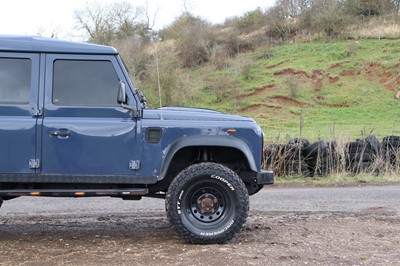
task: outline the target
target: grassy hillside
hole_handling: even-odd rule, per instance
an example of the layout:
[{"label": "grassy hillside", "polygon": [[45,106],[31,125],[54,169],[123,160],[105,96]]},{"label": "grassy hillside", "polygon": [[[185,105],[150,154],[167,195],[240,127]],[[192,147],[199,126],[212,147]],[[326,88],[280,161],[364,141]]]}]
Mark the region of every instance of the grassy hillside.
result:
[{"label": "grassy hillside", "polygon": [[210,67],[198,68],[191,75],[206,82],[198,85],[199,95],[196,100],[184,104],[211,108],[252,117],[260,123],[266,134],[268,142],[296,137],[300,135],[300,121],[303,121],[302,135],[313,141],[319,137],[352,139],[371,132],[378,136],[393,134],[400,135],[400,100],[393,98],[400,87],[400,40],[354,40],[348,41],[322,42],[317,41],[308,43],[293,44],[263,49],[241,55],[228,63],[226,68],[210,72]]}]

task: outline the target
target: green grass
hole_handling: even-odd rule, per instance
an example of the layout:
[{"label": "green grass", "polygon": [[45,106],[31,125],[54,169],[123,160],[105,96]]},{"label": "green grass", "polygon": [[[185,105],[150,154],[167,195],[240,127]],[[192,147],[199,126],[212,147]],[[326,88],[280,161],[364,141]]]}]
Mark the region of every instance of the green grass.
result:
[{"label": "green grass", "polygon": [[[259,50],[241,56],[251,61],[247,78],[242,77],[234,59],[228,68],[210,73],[204,70],[203,74],[210,84],[221,84],[221,78],[226,79],[222,86],[216,86],[216,91],[208,91],[212,96],[204,97],[195,105],[254,117],[265,131],[267,143],[279,138],[285,139],[299,136],[300,113],[304,119],[303,136],[312,139],[344,136],[350,139],[360,137],[363,132],[372,132],[379,136],[394,134],[400,134],[400,101],[393,98],[398,85],[396,79],[400,71],[400,40],[361,40],[359,41],[342,41],[328,42],[316,41],[308,43],[294,44]],[[276,74],[289,69],[296,74]],[[390,73],[390,78],[382,80],[382,73]],[[274,55],[267,59],[261,59],[265,53]],[[294,104],[281,98],[284,97],[296,100]],[[260,88],[266,88],[256,94],[250,94]],[[386,90],[390,84],[395,91]],[[220,90],[226,90],[222,94]]]},{"label": "green grass", "polygon": [[[342,41],[316,41],[264,48],[229,59],[227,68],[216,70],[207,64],[193,70],[183,69],[179,70],[187,78],[179,93],[178,105],[209,108],[225,112],[253,117],[261,126],[265,133],[267,143],[278,141],[282,143],[300,135],[300,120],[303,119],[302,136],[312,141],[322,138],[329,139],[335,138],[353,140],[371,132],[381,138],[387,135],[400,135],[400,100],[395,100],[393,96],[400,87],[400,56],[400,40],[374,40]],[[149,97],[149,102],[153,102],[153,106],[158,106],[158,93],[153,93],[155,97]]]}]

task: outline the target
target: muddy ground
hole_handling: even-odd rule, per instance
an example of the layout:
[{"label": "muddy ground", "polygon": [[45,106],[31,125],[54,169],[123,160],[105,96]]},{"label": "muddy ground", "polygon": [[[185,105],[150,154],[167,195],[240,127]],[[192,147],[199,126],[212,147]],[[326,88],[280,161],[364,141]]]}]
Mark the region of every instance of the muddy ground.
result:
[{"label": "muddy ground", "polygon": [[[5,202],[0,213],[0,265],[198,265],[399,265],[400,259],[400,206],[400,186],[389,186],[389,192],[384,186],[363,188],[326,188],[322,189],[282,188],[263,189],[261,193],[251,198],[251,211],[246,225],[240,234],[227,244],[206,246],[186,244],[175,233],[168,222],[165,214],[162,200],[147,199],[137,202],[129,202],[116,199],[103,198],[91,199],[67,199],[21,198]],[[350,207],[348,202],[354,202]]]}]

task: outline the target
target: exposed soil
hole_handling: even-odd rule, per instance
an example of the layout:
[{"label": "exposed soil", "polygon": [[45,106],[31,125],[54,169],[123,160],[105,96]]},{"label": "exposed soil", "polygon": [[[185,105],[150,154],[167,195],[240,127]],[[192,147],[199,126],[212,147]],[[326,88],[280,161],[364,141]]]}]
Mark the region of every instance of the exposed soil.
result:
[{"label": "exposed soil", "polygon": [[[397,265],[400,260],[400,215],[396,210],[378,205],[374,205],[375,199],[371,199],[370,207],[351,212],[344,206],[343,212],[332,210],[340,197],[332,198],[333,204],[321,202],[324,191],[308,199],[309,190],[300,191],[299,195],[292,194],[286,190],[278,193],[284,193],[285,197],[295,197],[291,206],[277,204],[274,211],[262,211],[262,206],[273,200],[267,190],[264,197],[251,197],[253,206],[246,224],[241,233],[228,243],[223,245],[193,245],[183,242],[176,234],[168,222],[164,211],[160,208],[151,206],[144,210],[138,210],[133,206],[131,212],[117,207],[110,211],[110,207],[105,206],[108,212],[101,209],[90,210],[85,213],[81,209],[75,212],[66,210],[40,212],[39,214],[24,215],[23,207],[15,214],[2,214],[0,221],[0,265],[153,265],[313,265]],[[318,209],[328,211],[280,211],[279,208],[292,209],[301,209],[303,204],[308,205],[314,203]],[[338,191],[332,188],[329,193]],[[321,204],[328,207],[317,207]],[[358,199],[365,203],[366,199]],[[107,204],[107,199],[102,202]]]},{"label": "exposed soil", "polygon": [[296,76],[300,78],[309,78],[309,75],[304,71],[294,71],[294,70],[290,68],[277,72],[275,72],[274,75],[277,76],[289,75]]},{"label": "exposed soil", "polygon": [[[400,89],[400,74],[395,75],[393,72],[394,69],[399,68],[399,66],[396,66],[390,69],[380,64],[372,63],[370,63],[365,73],[366,75],[368,80],[371,81],[378,79],[380,84],[383,85],[384,88],[389,91],[393,91],[399,89]],[[395,73],[397,72],[399,71],[395,71]]]},{"label": "exposed soil", "polygon": [[329,103],[321,103],[321,105],[334,108],[343,108],[350,107],[350,104],[344,103],[331,104]]},{"label": "exposed soil", "polygon": [[352,77],[358,75],[353,71],[344,71],[340,74],[343,76],[348,77]]},{"label": "exposed soil", "polygon": [[241,109],[241,111],[245,112],[254,111],[258,110],[262,108],[279,109],[283,108],[280,106],[275,106],[259,103],[256,104],[253,104],[245,108]]},{"label": "exposed soil", "polygon": [[312,78],[314,81],[319,79],[323,79],[325,75],[324,74],[322,71],[318,70],[313,70]]},{"label": "exposed soil", "polygon": [[392,78],[392,74],[387,72],[385,72],[379,75],[379,76],[381,79],[379,81],[381,84],[386,83]]},{"label": "exposed soil", "polygon": [[339,81],[341,79],[338,77],[329,77],[329,83],[332,84],[333,84]]},{"label": "exposed soil", "polygon": [[239,98],[243,98],[252,96],[261,94],[265,91],[268,90],[268,91],[272,91],[275,87],[275,85],[274,84],[270,84],[263,87],[259,88],[257,88],[252,92],[245,94],[240,95]]},{"label": "exposed soil", "polygon": [[314,87],[317,92],[322,90],[324,85],[323,83],[324,81],[325,75],[323,71],[321,70],[313,70],[312,74],[311,76],[304,71],[296,71],[293,69],[290,68],[277,72],[274,73],[275,76],[286,76],[284,75],[290,76],[294,76],[301,79],[305,80],[313,84]]},{"label": "exposed soil", "polygon": [[392,74],[387,72],[385,72],[381,74],[380,77],[383,78],[391,78],[392,76]]},{"label": "exposed soil", "polygon": [[323,85],[322,81],[316,81],[314,87],[315,85],[315,91],[319,92],[320,91],[322,90],[323,86]]},{"label": "exposed soil", "polygon": [[330,65],[330,69],[340,68],[344,65],[343,64],[351,62],[349,61],[345,61],[343,62],[337,63],[331,66]]},{"label": "exposed soil", "polygon": [[283,96],[274,96],[273,98],[277,100],[281,103],[285,104],[292,105],[296,106],[301,107],[305,106],[305,103],[298,101],[298,100]]},{"label": "exposed soil", "polygon": [[253,92],[246,94],[240,95],[239,98],[251,97],[249,96],[251,96],[260,94],[265,91],[265,87],[261,87],[263,88],[258,88],[253,91]]},{"label": "exposed soil", "polygon": [[393,85],[387,85],[385,86],[386,90],[390,91],[394,91]]},{"label": "exposed soil", "polygon": [[[358,71],[342,70],[338,76],[329,76],[329,70],[326,71],[318,69],[313,70],[311,74],[301,70],[296,70],[292,68],[287,68],[273,73],[274,76],[292,76],[298,78],[302,83],[312,87],[315,91],[317,93],[323,90],[325,85],[338,83],[343,78],[360,76],[361,78],[365,78],[372,82],[377,81],[381,84],[382,88],[391,92],[400,90],[400,75],[397,70],[400,66],[399,65],[389,68],[377,63],[370,63],[366,66],[356,65],[359,69]],[[270,99],[275,99],[279,104],[291,106],[302,107],[306,106],[308,104],[292,98],[284,96],[274,96]],[[264,94],[277,89],[275,84],[269,84],[269,85],[256,89],[252,92],[238,96],[242,98]],[[241,110],[245,112],[259,110],[263,108],[279,109],[279,106],[255,103]],[[323,106],[335,108],[343,108],[350,107],[350,104],[346,103],[338,103],[336,104],[320,102],[318,104]],[[329,69],[341,69],[345,63],[349,63],[349,61],[344,61],[330,66]],[[284,63],[284,61],[275,65],[268,66],[267,68],[270,69],[274,68]],[[325,100],[323,96],[319,95],[314,96],[319,100]]]},{"label": "exposed soil", "polygon": [[[399,217],[381,210],[372,209],[359,214],[294,212],[252,212],[247,224],[241,233],[228,244],[203,246],[187,244],[177,237],[161,213],[147,213],[144,218],[123,217],[105,217],[96,222],[92,222],[66,217],[67,223],[56,224],[54,220],[44,217],[32,219],[25,230],[23,225],[11,227],[2,225],[14,231],[8,232],[2,231],[2,239],[0,243],[0,265],[158,265],[225,265],[229,260],[229,265],[355,265],[395,265],[400,259],[399,245],[400,237],[400,221]],[[101,229],[91,230],[95,223],[101,225]]]}]

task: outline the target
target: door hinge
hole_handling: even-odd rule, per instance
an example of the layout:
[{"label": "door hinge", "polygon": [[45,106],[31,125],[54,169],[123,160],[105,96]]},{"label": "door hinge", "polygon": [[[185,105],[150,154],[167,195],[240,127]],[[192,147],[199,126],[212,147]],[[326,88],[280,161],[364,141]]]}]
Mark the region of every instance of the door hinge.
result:
[{"label": "door hinge", "polygon": [[31,110],[31,115],[34,116],[41,116],[42,114],[42,109],[37,107],[32,107]]},{"label": "door hinge", "polygon": [[136,170],[140,169],[140,161],[138,160],[131,160],[129,163],[129,169],[132,170]]},{"label": "door hinge", "polygon": [[140,110],[139,110],[136,108],[132,108],[131,107],[130,112],[131,117],[136,118],[140,118],[141,116]]},{"label": "door hinge", "polygon": [[30,159],[29,162],[29,168],[32,169],[36,169],[40,168],[40,160],[38,159]]}]

